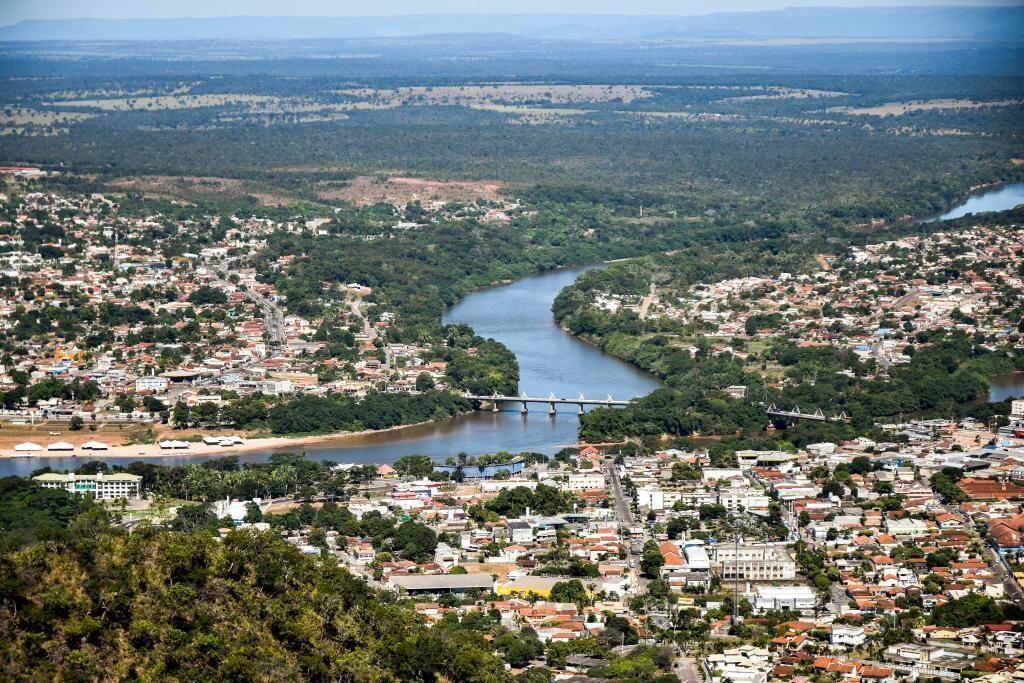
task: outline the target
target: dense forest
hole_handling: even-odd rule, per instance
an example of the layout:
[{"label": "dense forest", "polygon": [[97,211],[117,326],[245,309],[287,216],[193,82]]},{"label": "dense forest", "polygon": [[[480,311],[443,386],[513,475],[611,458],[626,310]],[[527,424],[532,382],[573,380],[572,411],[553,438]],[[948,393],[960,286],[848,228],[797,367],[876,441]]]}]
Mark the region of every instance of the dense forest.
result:
[{"label": "dense forest", "polygon": [[273,532],[234,531],[218,543],[207,531],[138,529],[131,533],[110,528],[103,510],[96,508],[73,519],[63,534],[52,534],[44,544],[0,551],[0,629],[4,634],[1,670],[6,680],[87,680],[104,679],[253,680],[503,681],[510,678],[481,631],[444,626],[428,628],[391,595],[374,590],[332,562],[305,555]]}]

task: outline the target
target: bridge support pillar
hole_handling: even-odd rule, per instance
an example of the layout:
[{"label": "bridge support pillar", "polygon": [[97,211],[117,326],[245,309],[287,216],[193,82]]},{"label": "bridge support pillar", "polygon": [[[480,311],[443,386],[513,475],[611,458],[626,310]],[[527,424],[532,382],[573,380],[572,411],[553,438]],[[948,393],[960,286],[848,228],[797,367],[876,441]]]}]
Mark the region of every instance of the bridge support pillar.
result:
[{"label": "bridge support pillar", "polygon": [[554,416],[556,413],[556,409],[555,404],[556,403],[553,402],[549,403],[549,415],[550,415]]},{"label": "bridge support pillar", "polygon": [[523,401],[521,404],[521,413],[523,414],[527,414],[528,412],[527,402]]},{"label": "bridge support pillar", "polygon": [[578,407],[579,408],[578,412],[581,416],[585,413],[584,404],[579,402]]},{"label": "bridge support pillar", "polygon": [[499,404],[496,400],[492,402],[492,406],[491,410],[494,414],[500,412]]}]

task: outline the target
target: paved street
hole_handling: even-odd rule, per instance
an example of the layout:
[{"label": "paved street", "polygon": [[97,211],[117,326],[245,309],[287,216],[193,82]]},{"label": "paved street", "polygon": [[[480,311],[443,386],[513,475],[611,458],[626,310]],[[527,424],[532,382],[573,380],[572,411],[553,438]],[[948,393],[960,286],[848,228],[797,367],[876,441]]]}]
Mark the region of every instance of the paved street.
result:
[{"label": "paved street", "polygon": [[681,682],[688,683],[700,682],[702,679],[700,675],[697,660],[691,657],[679,656],[675,659],[674,666],[675,672]]},{"label": "paved street", "polygon": [[1003,582],[1007,597],[1011,599],[1019,605],[1024,606],[1024,593],[1013,575],[1009,572],[996,551],[990,547],[986,547],[986,554],[989,560],[990,565],[996,574]]},{"label": "paved street", "polygon": [[629,500],[624,494],[616,466],[612,460],[605,460],[605,467],[611,482],[616,502],[616,508],[620,521],[628,526],[634,525],[634,519]]}]

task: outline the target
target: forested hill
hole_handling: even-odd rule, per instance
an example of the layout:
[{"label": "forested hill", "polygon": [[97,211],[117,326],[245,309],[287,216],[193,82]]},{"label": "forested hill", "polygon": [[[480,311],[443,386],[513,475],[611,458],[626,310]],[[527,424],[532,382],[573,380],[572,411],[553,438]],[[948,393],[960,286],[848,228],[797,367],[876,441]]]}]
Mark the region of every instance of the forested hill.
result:
[{"label": "forested hill", "polygon": [[[394,595],[374,590],[329,559],[305,555],[274,532],[232,531],[220,542],[206,529],[193,529],[180,517],[174,529],[140,528],[131,533],[110,527],[107,512],[62,491],[43,491],[27,480],[0,480],[0,528],[29,527],[41,541],[17,550],[6,534],[0,548],[0,679],[49,681],[132,680],[226,681],[287,680],[340,681],[504,681],[510,678],[481,632],[457,625],[426,627],[407,604],[397,603]],[[19,502],[36,506],[31,519],[12,520],[9,513]]]}]

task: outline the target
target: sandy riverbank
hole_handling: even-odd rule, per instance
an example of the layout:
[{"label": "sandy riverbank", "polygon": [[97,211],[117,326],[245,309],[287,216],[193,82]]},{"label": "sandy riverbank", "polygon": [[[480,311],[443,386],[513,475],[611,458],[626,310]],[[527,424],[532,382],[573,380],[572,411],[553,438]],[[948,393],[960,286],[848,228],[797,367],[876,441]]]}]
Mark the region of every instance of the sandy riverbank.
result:
[{"label": "sandy riverbank", "polygon": [[[100,429],[96,431],[73,432],[65,431],[50,433],[61,426],[49,425],[37,425],[32,428],[13,429],[5,427],[0,433],[0,460],[10,459],[16,454],[15,445],[25,442],[37,443],[44,450],[17,453],[18,457],[29,456],[34,459],[77,457],[100,458],[179,457],[183,455],[194,456],[219,456],[271,451],[301,451],[307,446],[344,441],[370,435],[386,433],[428,424],[430,422],[421,422],[384,429],[297,436],[264,437],[248,436],[243,432],[158,429],[157,440],[182,440],[199,437],[239,435],[245,442],[232,446],[209,445],[201,442],[189,442],[188,448],[164,449],[157,444],[126,444],[130,437],[126,430]],[[108,444],[107,450],[85,450],[82,445],[90,441],[99,441]],[[74,445],[74,450],[47,451],[47,445],[63,442]]]}]

